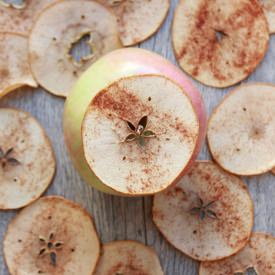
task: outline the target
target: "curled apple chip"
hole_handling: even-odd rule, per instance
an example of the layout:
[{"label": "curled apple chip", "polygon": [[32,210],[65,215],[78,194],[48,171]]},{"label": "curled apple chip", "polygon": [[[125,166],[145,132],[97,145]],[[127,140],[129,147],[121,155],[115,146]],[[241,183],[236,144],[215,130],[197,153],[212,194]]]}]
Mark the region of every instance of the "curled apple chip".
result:
[{"label": "curled apple chip", "polygon": [[275,107],[275,87],[270,84],[255,84],[243,85],[228,94],[225,98],[216,108],[213,112],[209,120],[207,136],[210,150],[214,159],[226,170],[234,174],[243,175],[255,175],[264,173],[270,171],[275,165]]},{"label": "curled apple chip", "polygon": [[96,230],[92,220],[88,213],[78,205],[61,197],[49,196],[40,199],[24,209],[12,220],[8,227],[3,243],[4,257],[9,270],[10,274],[25,275],[43,274],[60,275],[76,275],[74,274],[88,275],[93,274],[96,265],[100,254],[100,245]]},{"label": "curled apple chip", "polygon": [[0,0],[0,32],[17,32],[23,34],[28,35],[31,28],[34,22],[35,18],[41,11],[43,9],[52,3],[58,0],[24,0],[21,4],[17,4],[7,3],[6,0]]},{"label": "curled apple chip", "polygon": [[227,173],[211,162],[196,162],[189,174],[182,178],[178,184],[162,193],[155,195],[153,205],[153,220],[157,227],[163,235],[171,244],[182,252],[194,259],[201,261],[211,261],[221,259],[229,256],[237,252],[245,246],[250,237],[253,225],[253,204],[245,184],[237,177]]},{"label": "curled apple chip", "polygon": [[96,270],[95,275],[107,275],[111,274],[136,275],[146,274],[155,275],[164,275],[157,255],[154,250],[146,246],[141,243],[134,241],[116,241],[103,245],[103,251]]},{"label": "curled apple chip", "polygon": [[195,79],[206,85],[216,87],[227,87],[237,83],[244,79],[253,71],[263,58],[267,50],[269,38],[269,33],[267,21],[261,6],[257,0],[216,0],[212,1],[204,0],[181,0],[177,8],[176,8],[172,31],[173,43],[176,56],[180,66]]},{"label": "curled apple chip", "polygon": [[267,275],[271,275],[275,274],[275,239],[273,236],[261,233],[253,233],[249,243],[248,243],[246,247],[237,254],[233,256],[223,260],[212,262],[203,262],[200,266],[199,275],[233,275],[231,274],[238,275],[260,275],[262,274]]},{"label": "curled apple chip", "polygon": [[0,73],[0,98],[19,87],[27,85],[33,87],[37,87],[37,83],[33,78],[30,68],[28,60],[28,41],[27,37],[19,34],[13,33],[0,33],[0,46],[1,50]]},{"label": "curled apple chip", "polygon": [[275,33],[275,0],[260,0],[261,4],[262,3],[264,11],[266,15],[268,21],[269,27],[270,34],[271,33]]},{"label": "curled apple chip", "polygon": [[51,145],[45,132],[39,123],[29,114],[19,110],[6,108],[0,108],[0,170],[0,209],[14,209],[23,207],[40,197],[48,187],[51,182],[55,172],[55,160]]},{"label": "curled apple chip", "polygon": [[[106,8],[100,4],[93,1],[78,0],[80,1],[60,1],[46,8],[38,17],[31,31],[29,44],[31,68],[36,79],[40,85],[53,94],[66,97],[73,84],[80,74],[84,71],[96,60],[102,55],[108,52],[120,47],[120,43],[115,16]],[[83,49],[87,55],[78,57],[73,56],[73,48],[82,41],[84,44]]]},{"label": "curled apple chip", "polygon": [[107,186],[119,193],[130,196],[136,196],[147,195],[162,191],[176,181],[183,174],[193,161],[199,133],[199,124],[197,115],[190,100],[181,87],[166,77],[157,75],[138,75],[120,79],[98,93],[91,102],[84,117],[82,125],[82,138],[85,158],[90,168],[101,181]]},{"label": "curled apple chip", "polygon": [[170,4],[170,0],[104,0],[98,0],[102,3],[110,7],[114,12],[117,18],[118,25],[120,34],[120,38],[124,46],[130,46],[136,44],[145,40],[154,34],[160,27],[167,15],[169,8]]}]

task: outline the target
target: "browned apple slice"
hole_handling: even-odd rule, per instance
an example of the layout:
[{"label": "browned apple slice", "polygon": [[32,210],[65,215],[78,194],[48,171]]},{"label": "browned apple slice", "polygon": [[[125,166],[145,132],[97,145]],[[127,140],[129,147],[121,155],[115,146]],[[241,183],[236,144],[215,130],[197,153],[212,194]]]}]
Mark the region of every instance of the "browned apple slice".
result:
[{"label": "browned apple slice", "polygon": [[181,0],[175,12],[175,16],[172,30],[173,42],[175,53],[180,66],[189,74],[194,78],[206,85],[217,87],[227,87],[239,82],[244,79],[253,71],[263,58],[268,47],[269,33],[267,21],[261,6],[257,0],[216,0],[212,1],[204,0]]},{"label": "browned apple slice", "polygon": [[156,275],[164,275],[157,255],[154,250],[138,242],[134,241],[116,241],[103,245],[103,251],[96,270],[95,275],[107,275],[111,274],[113,275],[117,274],[130,275],[141,275],[145,274]]},{"label": "browned apple slice", "polygon": [[22,210],[9,225],[4,240],[3,245],[4,257],[11,275],[32,275],[36,274],[67,275],[76,275],[74,274],[88,275],[92,274],[94,270],[98,260],[100,252],[100,246],[97,234],[92,220],[88,213],[78,205],[61,197],[49,196],[40,199],[36,202]]},{"label": "browned apple slice", "polygon": [[0,108],[0,170],[0,209],[14,209],[23,207],[40,197],[48,187],[51,182],[55,172],[55,160],[51,146],[45,132],[39,123],[29,114],[16,109]]},{"label": "browned apple slice", "polygon": [[271,171],[275,176],[275,166]]},{"label": "browned apple slice", "polygon": [[160,27],[167,15],[169,8],[170,4],[170,0],[100,0],[98,1],[112,8],[117,18],[118,26],[119,26],[120,38],[124,46],[128,46],[136,44],[145,40],[154,34]]},{"label": "browned apple slice", "polygon": [[[102,55],[117,48],[121,47],[115,16],[106,8],[100,4],[93,1],[78,0],[80,1],[59,1],[45,9],[38,17],[31,31],[29,44],[31,68],[36,79],[40,85],[50,92],[56,95],[65,97],[80,74],[84,71],[96,60]],[[85,42],[87,55],[78,57],[78,59],[73,57],[73,50],[75,45],[81,41]]]},{"label": "browned apple slice", "polygon": [[8,3],[4,0],[0,0],[0,32],[17,32],[23,34],[28,35],[31,28],[34,22],[36,16],[46,7],[52,3],[58,0],[26,0],[21,4],[15,5],[17,4]]},{"label": "browned apple slice", "polygon": [[245,184],[237,177],[227,173],[211,162],[197,162],[186,177],[185,175],[178,184],[162,193],[155,195],[153,206],[153,221],[164,236],[171,244],[182,252],[194,259],[202,261],[211,261],[227,257],[237,252],[244,247],[249,240],[253,225],[253,204]]},{"label": "browned apple slice", "polygon": [[181,87],[169,79],[159,75],[138,75],[133,77],[123,78],[115,82],[105,89],[101,91],[94,97],[87,110],[82,125],[82,137],[85,157],[89,166],[101,181],[109,187],[122,194],[132,196],[147,195],[161,191],[179,179],[193,160],[199,132],[199,124],[197,116],[190,100]]},{"label": "browned apple slice", "polygon": [[246,247],[237,254],[233,256],[223,260],[214,262],[205,262],[201,263],[200,268],[199,275],[240,275],[271,275],[275,274],[275,239],[273,236],[261,233],[254,233]]},{"label": "browned apple slice", "polygon": [[17,88],[27,85],[29,86],[36,87],[37,85],[36,81],[33,78],[30,68],[28,60],[28,41],[27,37],[19,34],[13,33],[0,33],[0,46],[1,50],[0,71],[0,98]]},{"label": "browned apple slice", "polygon": [[270,34],[271,33],[275,33],[275,0],[260,0],[261,4],[262,3],[264,11],[266,15],[268,21],[269,27]]},{"label": "browned apple slice", "polygon": [[275,107],[275,87],[267,84],[258,84],[242,85],[230,93],[225,98],[217,107],[213,112],[210,118],[208,126],[208,141],[210,150],[214,159],[226,170],[232,173],[242,175],[252,175],[261,174],[270,171],[275,165]]}]

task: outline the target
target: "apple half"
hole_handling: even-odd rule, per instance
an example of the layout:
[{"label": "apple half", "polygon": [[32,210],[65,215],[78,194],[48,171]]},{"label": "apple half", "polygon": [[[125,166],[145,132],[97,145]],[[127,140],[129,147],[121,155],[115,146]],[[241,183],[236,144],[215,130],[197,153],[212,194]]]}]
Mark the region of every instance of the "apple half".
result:
[{"label": "apple half", "polygon": [[[114,51],[106,55],[93,64],[79,79],[70,93],[66,101],[64,113],[64,134],[69,153],[75,166],[84,180],[101,191],[116,195],[133,196],[149,195],[160,192],[175,182],[188,171],[199,152],[205,136],[206,124],[205,108],[199,93],[181,71],[167,60],[160,56],[146,50],[134,48],[128,48]],[[152,132],[150,137],[144,137],[145,142],[140,142],[140,136],[149,133],[137,131],[140,125]],[[105,101],[109,99],[112,106],[117,104],[118,108],[109,108]],[[185,133],[180,127],[176,128],[176,121],[185,128]],[[135,175],[134,180],[128,177],[132,171]],[[136,102],[129,102],[129,96],[136,99]],[[144,161],[147,152],[147,157],[154,155],[150,160]],[[130,134],[136,135],[134,139],[130,141]],[[122,114],[123,108],[129,109],[126,113]],[[165,112],[169,113],[170,118],[164,117]],[[155,149],[160,146],[159,156]],[[144,119],[148,123],[148,127],[144,123]],[[186,133],[192,134],[191,139]],[[103,136],[105,129],[107,136]],[[95,135],[98,130],[99,136]]]}]

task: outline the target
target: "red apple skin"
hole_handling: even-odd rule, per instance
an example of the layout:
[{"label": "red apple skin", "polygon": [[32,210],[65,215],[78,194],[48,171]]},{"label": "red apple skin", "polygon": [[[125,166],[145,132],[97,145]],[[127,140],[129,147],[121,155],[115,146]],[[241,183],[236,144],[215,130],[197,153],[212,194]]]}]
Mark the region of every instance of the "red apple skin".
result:
[{"label": "red apple skin", "polygon": [[197,157],[205,138],[207,122],[205,108],[200,94],[187,77],[181,70],[164,58],[152,52],[143,49],[135,48],[124,48],[109,53],[101,58],[90,67],[80,78],[74,86],[66,100],[64,112],[64,121],[63,121],[65,140],[68,150],[74,165],[84,180],[100,191],[111,194],[118,195],[124,195],[104,185],[94,174],[89,167],[84,156],[83,146],[81,136],[81,128],[83,119],[88,106],[92,99],[98,92],[119,79],[123,77],[127,77],[137,75],[153,74],[164,75],[180,85],[191,100],[194,108],[197,113],[200,129],[196,147],[189,162],[180,175],[181,178],[189,169]]}]

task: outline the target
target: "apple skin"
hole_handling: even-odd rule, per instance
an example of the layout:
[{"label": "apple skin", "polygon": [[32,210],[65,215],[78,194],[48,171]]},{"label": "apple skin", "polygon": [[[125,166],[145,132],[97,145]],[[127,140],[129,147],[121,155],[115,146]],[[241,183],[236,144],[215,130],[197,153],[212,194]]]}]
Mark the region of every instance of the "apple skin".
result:
[{"label": "apple skin", "polygon": [[95,188],[103,192],[116,195],[124,195],[103,184],[90,169],[85,159],[84,154],[81,133],[82,122],[86,111],[93,97],[100,91],[119,79],[125,77],[146,74],[154,74],[163,75],[169,78],[179,84],[189,96],[197,113],[200,126],[200,131],[196,147],[192,157],[182,174],[186,173],[192,165],[200,150],[205,138],[207,122],[205,108],[200,94],[193,86],[190,81],[182,71],[164,58],[152,52],[143,49],[135,48],[124,48],[112,52],[102,57],[89,68],[78,80],[69,94],[65,104],[63,125],[66,144],[73,163],[76,168],[84,180]]}]

